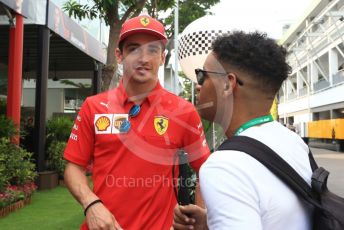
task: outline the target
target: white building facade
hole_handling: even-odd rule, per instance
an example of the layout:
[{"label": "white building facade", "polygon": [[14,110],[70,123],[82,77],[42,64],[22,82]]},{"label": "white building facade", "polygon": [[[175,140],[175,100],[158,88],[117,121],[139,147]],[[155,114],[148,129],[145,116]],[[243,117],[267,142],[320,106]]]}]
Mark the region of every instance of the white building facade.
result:
[{"label": "white building facade", "polygon": [[[279,93],[278,115],[281,122],[295,126],[297,131],[303,137],[330,139],[344,139],[344,0],[315,0],[312,5],[300,20],[289,29],[279,43],[287,49],[288,53],[288,63],[292,67],[292,71],[289,77],[283,84]],[[319,134],[313,134],[317,129]]]}]

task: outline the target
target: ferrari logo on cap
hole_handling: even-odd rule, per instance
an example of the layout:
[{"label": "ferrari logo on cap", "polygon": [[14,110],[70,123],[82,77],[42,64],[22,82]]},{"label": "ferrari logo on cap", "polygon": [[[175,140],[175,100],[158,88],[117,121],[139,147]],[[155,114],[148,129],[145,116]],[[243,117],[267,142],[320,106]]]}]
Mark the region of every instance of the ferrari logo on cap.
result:
[{"label": "ferrari logo on cap", "polygon": [[145,17],[141,17],[143,18],[140,18],[140,22],[143,26],[147,26],[150,22],[149,18]]},{"label": "ferrari logo on cap", "polygon": [[167,130],[168,126],[168,118],[167,118],[163,116],[156,116],[154,119],[154,126],[156,131],[159,135],[163,135]]}]

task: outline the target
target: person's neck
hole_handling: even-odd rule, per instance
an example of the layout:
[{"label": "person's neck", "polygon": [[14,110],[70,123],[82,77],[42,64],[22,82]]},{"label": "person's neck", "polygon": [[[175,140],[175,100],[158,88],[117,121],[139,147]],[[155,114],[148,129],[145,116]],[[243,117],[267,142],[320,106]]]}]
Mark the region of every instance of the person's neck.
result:
[{"label": "person's neck", "polygon": [[149,94],[156,86],[157,82],[158,84],[158,79],[153,80],[142,83],[131,80],[128,80],[124,79],[123,81],[124,87],[130,101],[134,102],[136,104],[141,104],[141,102],[145,100],[145,99]]},{"label": "person's neck", "polygon": [[244,124],[253,119],[256,118],[270,114],[269,113],[269,111],[262,111],[253,113],[247,112],[239,112],[235,114],[233,114],[233,116],[230,122],[230,124],[228,128],[225,132],[226,137],[229,138],[233,136],[234,136],[235,132]]}]

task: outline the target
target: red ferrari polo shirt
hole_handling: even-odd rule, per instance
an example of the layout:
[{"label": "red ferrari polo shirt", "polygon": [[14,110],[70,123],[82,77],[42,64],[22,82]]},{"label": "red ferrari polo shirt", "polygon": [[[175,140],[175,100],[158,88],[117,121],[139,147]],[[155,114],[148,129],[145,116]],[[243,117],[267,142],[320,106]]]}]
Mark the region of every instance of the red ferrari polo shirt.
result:
[{"label": "red ferrari polo shirt", "polygon": [[[204,136],[200,119],[192,104],[163,89],[159,83],[155,87],[141,104],[139,115],[130,118],[127,114],[134,104],[129,100],[122,81],[119,86],[112,90],[87,98],[82,107],[77,117],[64,154],[66,160],[84,167],[93,164],[92,178],[94,185],[93,191],[103,202],[106,207],[111,211],[123,229],[129,230],[146,229],[155,230],[170,229],[173,219],[173,209],[176,204],[176,200],[173,188],[175,182],[172,177],[172,170],[177,150],[184,149],[188,156],[191,165],[197,172],[210,153]],[[121,132],[119,128],[124,120],[129,120],[131,127],[128,132]],[[85,222],[80,229],[87,229]]]}]

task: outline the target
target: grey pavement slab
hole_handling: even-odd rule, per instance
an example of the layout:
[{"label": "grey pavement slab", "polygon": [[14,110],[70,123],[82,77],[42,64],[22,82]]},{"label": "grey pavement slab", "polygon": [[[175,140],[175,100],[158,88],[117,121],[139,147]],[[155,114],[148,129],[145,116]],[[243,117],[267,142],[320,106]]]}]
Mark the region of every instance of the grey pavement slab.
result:
[{"label": "grey pavement slab", "polygon": [[328,186],[329,190],[343,197],[344,197],[344,153],[342,152],[338,152],[325,149],[317,148],[311,148],[313,155],[319,166],[321,166],[329,171],[330,173],[328,181]]}]

